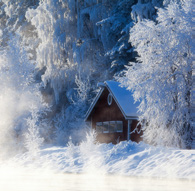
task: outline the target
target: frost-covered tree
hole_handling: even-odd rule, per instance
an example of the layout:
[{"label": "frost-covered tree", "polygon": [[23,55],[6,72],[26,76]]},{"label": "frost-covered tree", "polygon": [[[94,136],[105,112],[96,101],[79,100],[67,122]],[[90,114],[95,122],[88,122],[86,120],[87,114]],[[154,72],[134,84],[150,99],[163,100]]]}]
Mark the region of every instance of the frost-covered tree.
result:
[{"label": "frost-covered tree", "polygon": [[[23,133],[27,131],[28,127],[27,120],[30,116],[32,120],[37,121],[32,117],[32,112],[42,116],[47,109],[47,106],[43,102],[41,94],[39,90],[40,86],[35,82],[34,77],[35,68],[33,62],[29,59],[28,54],[24,47],[20,47],[20,36],[15,35],[7,42],[7,46],[0,48],[0,90],[1,88],[0,97],[0,150],[1,148],[0,158],[3,157],[16,154],[18,151],[22,151],[24,147],[24,140]],[[42,136],[47,134],[49,128],[44,128]],[[39,128],[43,127],[40,124]],[[41,121],[38,122],[41,124]],[[34,108],[32,111],[32,107]]]},{"label": "frost-covered tree", "polygon": [[[39,2],[39,0],[2,0],[0,3],[0,29],[1,33],[0,37],[1,41],[0,42],[2,46],[6,46],[6,42],[10,39],[15,32],[19,33],[25,36],[30,36],[31,34],[31,28],[29,24],[30,23],[27,23],[25,16],[25,14],[29,7],[30,8],[36,8]],[[22,38],[21,41],[23,40]]]},{"label": "frost-covered tree", "polygon": [[82,1],[77,1],[77,41],[74,49],[75,55],[75,60],[78,64],[78,72],[77,76],[78,76],[85,81],[89,80],[91,85],[91,93],[96,87],[97,82],[100,79],[104,80],[112,76],[108,73],[108,69],[110,65],[109,58],[105,56],[106,50],[111,43],[106,36],[106,32],[105,28],[101,30],[97,23],[101,20],[107,17],[115,5],[116,4],[116,0],[111,1],[107,0],[100,1],[92,0],[93,1],[87,0]]},{"label": "frost-covered tree", "polygon": [[145,20],[136,24],[130,31],[130,41],[135,48],[139,56],[136,63],[130,63],[125,72],[125,76],[119,79],[120,82],[129,89],[133,89],[135,101],[140,101],[139,111],[141,112],[140,122],[144,131],[144,139],[148,142],[153,144],[174,146],[189,147],[191,139],[192,129],[190,122],[190,105],[191,103],[190,96],[192,89],[192,69],[194,53],[193,34],[193,9],[192,0],[185,0],[187,1],[182,1],[178,4],[174,2],[170,3],[166,9],[158,9],[158,13],[157,22]]},{"label": "frost-covered tree", "polygon": [[133,47],[128,43],[129,33],[130,28],[134,25],[134,23],[142,20],[143,19],[148,19],[155,20],[156,14],[156,7],[163,7],[163,0],[137,0],[139,1],[131,0],[122,0],[117,2],[113,9],[108,17],[97,23],[101,25],[103,30],[107,29],[105,33],[100,34],[107,37],[106,42],[108,41],[110,46],[106,51],[106,55],[110,57],[111,66],[109,70],[114,75],[118,74],[122,70],[123,70],[125,65],[130,61],[135,61],[136,54]]},{"label": "frost-covered tree", "polygon": [[[48,85],[52,89],[55,97],[54,104],[59,104],[60,95],[68,81],[68,80],[75,76],[72,71],[75,65],[70,59],[71,47],[69,47],[70,35],[68,39],[66,35],[69,30],[69,21],[71,21],[70,14],[69,16],[70,11],[67,2],[58,0],[58,1],[47,0],[45,1],[41,1],[39,5],[36,9],[29,9],[26,15],[27,20],[34,26],[37,36],[40,41],[36,49],[36,64],[38,69],[43,71],[41,78],[45,89]],[[69,52],[66,48],[70,48]],[[74,31],[71,32],[74,33]]]},{"label": "frost-covered tree", "polygon": [[117,1],[115,5],[110,12],[108,16],[97,23],[99,27],[101,37],[104,47],[106,55],[110,58],[110,65],[109,70],[112,74],[113,75],[118,72],[124,69],[124,65],[128,63],[129,60],[133,59],[132,53],[129,50],[131,46],[128,42],[128,39],[129,29],[133,24],[132,25],[131,12],[131,7],[137,2],[134,0],[123,0],[121,1]]}]

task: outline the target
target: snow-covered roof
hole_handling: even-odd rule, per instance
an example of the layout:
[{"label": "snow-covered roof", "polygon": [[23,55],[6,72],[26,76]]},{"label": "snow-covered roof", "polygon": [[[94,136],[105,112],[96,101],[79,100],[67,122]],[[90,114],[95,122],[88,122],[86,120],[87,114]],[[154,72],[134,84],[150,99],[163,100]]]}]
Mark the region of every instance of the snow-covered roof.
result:
[{"label": "snow-covered roof", "polygon": [[137,108],[139,104],[137,101],[135,104],[132,94],[132,92],[128,90],[124,87],[121,87],[119,82],[113,81],[105,81],[104,84],[105,85],[101,84],[101,89],[99,93],[97,95],[90,107],[86,115],[86,120],[87,120],[91,112],[96,104],[104,89],[105,88],[109,89],[108,90],[112,95],[115,101],[126,119],[130,119],[139,117],[138,108]]},{"label": "snow-covered roof", "polygon": [[131,117],[135,117],[139,116],[138,110],[137,108],[139,104],[138,102],[136,103],[135,104],[134,99],[132,95],[132,92],[128,90],[124,87],[121,87],[119,82],[113,81],[107,81],[105,82],[107,89],[111,92],[114,99],[120,108],[126,119],[127,118]]}]

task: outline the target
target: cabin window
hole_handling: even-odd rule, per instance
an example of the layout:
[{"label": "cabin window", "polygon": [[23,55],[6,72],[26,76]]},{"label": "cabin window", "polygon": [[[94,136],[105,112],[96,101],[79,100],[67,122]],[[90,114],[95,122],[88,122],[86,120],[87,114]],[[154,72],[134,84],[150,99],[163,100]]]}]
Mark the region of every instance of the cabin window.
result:
[{"label": "cabin window", "polygon": [[103,131],[103,123],[101,122],[97,122],[96,125],[96,129],[97,133],[102,133]]},{"label": "cabin window", "polygon": [[103,122],[103,133],[109,133],[109,122]]},{"label": "cabin window", "polygon": [[121,121],[108,121],[104,122],[97,122],[96,125],[96,129],[97,133],[112,133],[119,132],[123,132],[123,122]]},{"label": "cabin window", "polygon": [[107,98],[108,105],[111,105],[112,103],[112,96],[110,92]]},{"label": "cabin window", "polygon": [[109,130],[110,133],[112,133],[116,132],[116,122],[114,121],[110,121]]},{"label": "cabin window", "polygon": [[117,121],[117,132],[123,132],[123,122],[121,121]]}]

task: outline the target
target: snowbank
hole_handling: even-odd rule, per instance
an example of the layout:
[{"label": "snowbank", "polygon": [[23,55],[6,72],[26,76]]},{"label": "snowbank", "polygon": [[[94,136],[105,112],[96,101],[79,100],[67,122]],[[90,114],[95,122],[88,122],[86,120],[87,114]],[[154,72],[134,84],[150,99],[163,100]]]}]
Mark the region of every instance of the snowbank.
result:
[{"label": "snowbank", "polygon": [[185,178],[193,180],[195,179],[195,150],[182,150],[171,148],[153,147],[142,142],[138,144],[134,142],[128,141],[121,142],[117,145],[109,144],[93,144],[93,140],[88,137],[87,141],[83,142],[77,146],[73,145],[70,141],[67,147],[52,147],[41,149],[38,156],[32,156],[26,153],[22,156],[15,158],[14,161],[23,166],[40,168],[54,170],[55,172],[86,173],[97,174],[95,173],[105,174],[109,173],[122,175],[135,176],[157,177],[164,178]]}]

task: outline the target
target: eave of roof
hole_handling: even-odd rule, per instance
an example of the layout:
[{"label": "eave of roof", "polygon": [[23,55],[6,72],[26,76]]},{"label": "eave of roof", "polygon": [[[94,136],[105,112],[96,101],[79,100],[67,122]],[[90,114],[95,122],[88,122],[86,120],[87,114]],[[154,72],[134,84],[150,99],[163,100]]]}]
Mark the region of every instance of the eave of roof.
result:
[{"label": "eave of roof", "polygon": [[99,98],[104,90],[106,88],[102,86],[100,90],[93,101],[88,110],[85,117],[85,120],[86,122],[89,117],[94,107],[99,99]]}]

